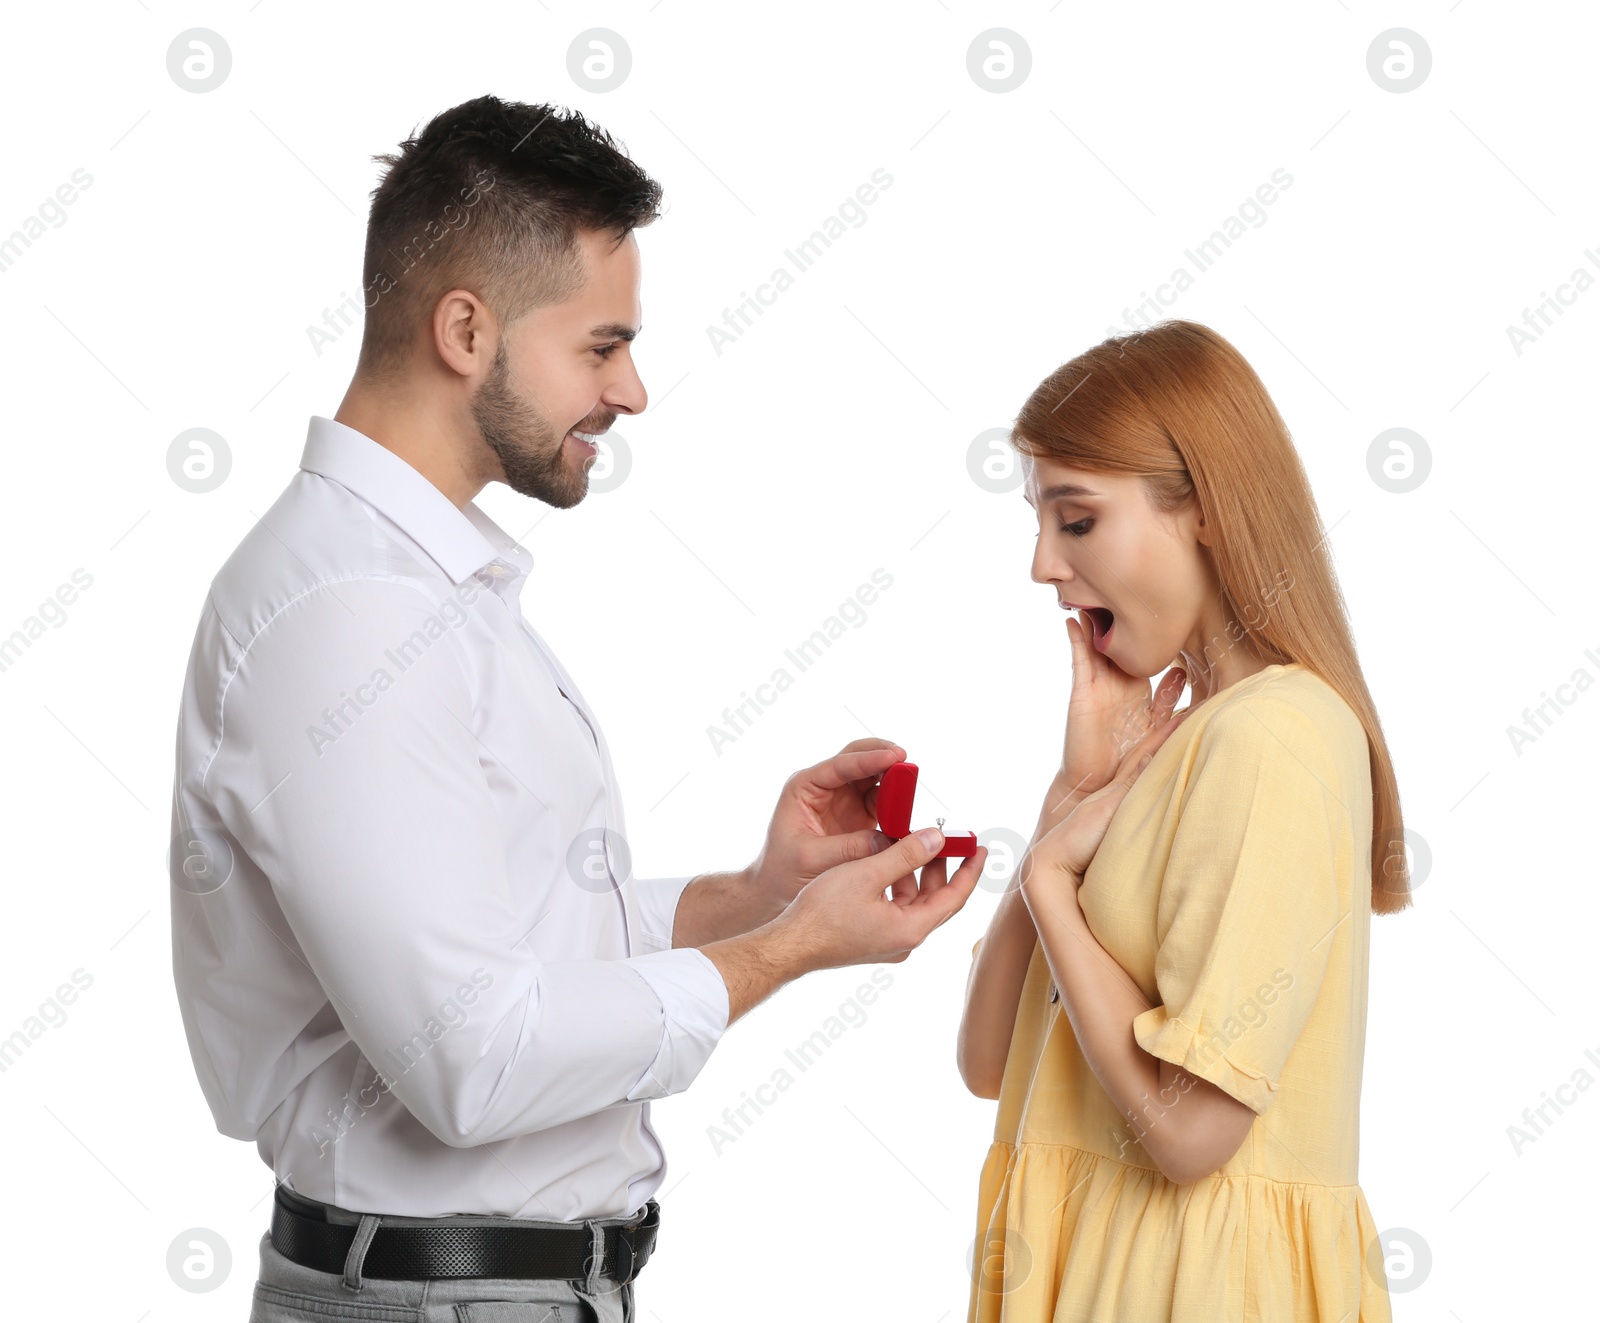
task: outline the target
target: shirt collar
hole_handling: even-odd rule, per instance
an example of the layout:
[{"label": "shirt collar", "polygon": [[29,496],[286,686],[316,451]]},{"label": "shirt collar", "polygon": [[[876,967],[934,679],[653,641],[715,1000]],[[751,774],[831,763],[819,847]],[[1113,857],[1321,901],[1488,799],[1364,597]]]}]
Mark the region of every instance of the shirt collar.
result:
[{"label": "shirt collar", "polygon": [[313,415],[299,467],[342,484],[397,525],[433,559],[455,585],[494,563],[504,568],[494,574],[509,588],[516,586],[532,566],[532,557],[472,501],[462,510],[407,461],[363,433],[333,419]]}]

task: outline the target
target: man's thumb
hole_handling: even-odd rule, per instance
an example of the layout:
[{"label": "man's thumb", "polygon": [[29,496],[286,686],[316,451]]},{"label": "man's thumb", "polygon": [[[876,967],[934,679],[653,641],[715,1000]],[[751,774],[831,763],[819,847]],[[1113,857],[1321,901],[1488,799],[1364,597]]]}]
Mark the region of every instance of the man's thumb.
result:
[{"label": "man's thumb", "polygon": [[942,846],[944,835],[936,828],[926,828],[899,840],[865,860],[862,866],[873,879],[879,882],[881,889],[930,861]]}]

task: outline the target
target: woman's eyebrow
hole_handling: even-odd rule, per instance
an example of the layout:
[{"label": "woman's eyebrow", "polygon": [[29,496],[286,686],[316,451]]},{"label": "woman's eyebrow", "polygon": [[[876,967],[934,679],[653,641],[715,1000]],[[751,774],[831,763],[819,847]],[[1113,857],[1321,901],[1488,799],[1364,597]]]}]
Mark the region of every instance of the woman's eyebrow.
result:
[{"label": "woman's eyebrow", "polygon": [[1097,497],[1102,494],[1076,483],[1056,484],[1040,493],[1040,500],[1050,500],[1060,498],[1088,496]]}]

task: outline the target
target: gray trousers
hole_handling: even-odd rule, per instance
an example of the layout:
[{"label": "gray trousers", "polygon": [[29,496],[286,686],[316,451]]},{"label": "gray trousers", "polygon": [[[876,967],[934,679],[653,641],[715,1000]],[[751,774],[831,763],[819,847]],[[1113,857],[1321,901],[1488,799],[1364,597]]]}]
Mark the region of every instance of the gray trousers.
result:
[{"label": "gray trousers", "polygon": [[[329,1221],[360,1224],[343,1275],[321,1272],[295,1263],[276,1251],[267,1232],[260,1241],[260,1270],[248,1323],[334,1323],[338,1320],[371,1320],[383,1323],[634,1323],[633,1285],[594,1275],[585,1281],[470,1278],[403,1281],[362,1277],[362,1260],[379,1219],[327,1206]],[[489,1217],[413,1218],[384,1216],[383,1224],[461,1224],[573,1226],[578,1224]],[[628,1218],[592,1219],[583,1224],[595,1230],[598,1251],[600,1229],[626,1223]]]}]

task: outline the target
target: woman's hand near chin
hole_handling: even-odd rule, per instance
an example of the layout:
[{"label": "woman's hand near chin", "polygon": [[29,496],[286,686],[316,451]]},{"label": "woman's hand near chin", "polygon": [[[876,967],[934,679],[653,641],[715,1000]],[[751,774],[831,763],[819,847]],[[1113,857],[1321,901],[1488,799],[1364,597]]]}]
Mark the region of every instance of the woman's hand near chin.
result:
[{"label": "woman's hand near chin", "polygon": [[[1062,885],[1075,891],[1100,846],[1116,810],[1156,752],[1187,715],[1188,708],[1173,714],[1169,698],[1159,724],[1149,725],[1130,749],[1125,750],[1107,783],[1087,796],[1075,797],[1071,810],[1054,826],[1038,835],[1018,870],[1024,896],[1032,908],[1033,898],[1043,887],[1047,893]],[[1163,712],[1159,698],[1154,710]]]},{"label": "woman's hand near chin", "polygon": [[1072,684],[1062,761],[1041,817],[1041,826],[1047,831],[1084,798],[1110,784],[1129,751],[1170,719],[1188,678],[1180,666],[1172,668],[1162,678],[1152,697],[1148,679],[1128,674],[1093,646],[1091,636],[1080,614],[1066,620],[1072,649]]}]

